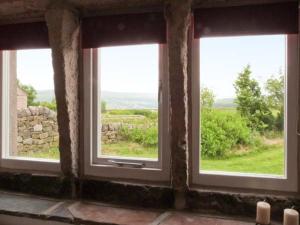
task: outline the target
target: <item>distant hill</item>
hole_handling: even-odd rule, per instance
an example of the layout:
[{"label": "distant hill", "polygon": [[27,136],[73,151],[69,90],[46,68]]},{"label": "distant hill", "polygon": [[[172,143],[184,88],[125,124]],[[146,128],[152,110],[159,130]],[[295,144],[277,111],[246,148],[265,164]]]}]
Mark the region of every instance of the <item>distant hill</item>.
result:
[{"label": "distant hill", "polygon": [[157,101],[157,96],[154,95],[156,94],[142,93],[126,93],[112,92],[108,92],[104,91],[101,96],[102,100],[106,102],[107,105],[107,109],[155,109],[158,107],[157,105],[158,99]]},{"label": "distant hill", "polygon": [[[104,91],[101,96],[102,100],[106,102],[107,106],[107,109],[157,109],[157,97],[155,94],[143,93],[130,93],[114,92],[110,92]],[[229,108],[236,107],[236,104],[234,102],[234,98],[225,98],[223,99],[216,99],[214,107],[219,108]],[[54,90],[42,90],[37,92],[37,101],[46,101],[51,102],[54,97]]]},{"label": "distant hill", "polygon": [[54,90],[37,90],[37,97],[36,101],[37,101],[44,102],[42,101],[51,102],[55,97]]},{"label": "distant hill", "polygon": [[224,98],[222,99],[216,99],[215,104],[214,102],[214,107],[217,108],[235,108],[237,106],[235,102],[234,104],[234,98]]}]

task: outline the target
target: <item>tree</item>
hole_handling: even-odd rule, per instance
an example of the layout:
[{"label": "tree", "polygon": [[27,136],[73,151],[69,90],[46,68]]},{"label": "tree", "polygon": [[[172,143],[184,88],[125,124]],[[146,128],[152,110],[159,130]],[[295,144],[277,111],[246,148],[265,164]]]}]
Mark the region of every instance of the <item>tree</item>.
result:
[{"label": "tree", "polygon": [[275,127],[279,130],[283,130],[284,124],[284,77],[280,71],[278,79],[277,78],[273,76],[267,80],[266,84],[265,85],[265,89],[267,93],[267,98],[266,96],[268,107],[275,111],[276,111],[277,114],[275,122]]},{"label": "tree", "polygon": [[236,98],[235,102],[237,103],[237,109],[243,117],[248,118],[248,126],[252,129],[261,132],[272,129],[274,124],[274,118],[271,111],[268,106],[265,98],[261,93],[261,89],[258,83],[255,79],[251,78],[251,73],[250,65],[247,65],[241,73],[239,73],[238,77],[234,85],[236,93]]},{"label": "tree", "polygon": [[22,90],[26,92],[27,96],[27,102],[28,106],[31,106],[36,105],[35,103],[36,95],[37,97],[37,92],[34,88],[34,87],[30,85],[26,85],[20,84],[22,83],[18,80],[17,79],[17,84]]},{"label": "tree", "polygon": [[207,88],[201,88],[200,93],[200,103],[201,109],[206,108],[212,108],[213,105],[215,101],[215,96],[212,90],[211,90]]},{"label": "tree", "polygon": [[280,76],[277,78],[273,76],[267,80],[265,87],[265,89],[267,93],[267,102],[270,108],[280,111],[283,107],[284,101],[284,77],[281,73]]}]

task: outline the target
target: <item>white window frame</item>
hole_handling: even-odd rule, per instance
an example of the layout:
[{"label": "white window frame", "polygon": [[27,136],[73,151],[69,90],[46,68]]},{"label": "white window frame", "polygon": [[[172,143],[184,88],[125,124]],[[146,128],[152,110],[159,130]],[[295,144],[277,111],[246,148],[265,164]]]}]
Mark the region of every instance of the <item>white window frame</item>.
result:
[{"label": "white window frame", "polygon": [[[84,133],[84,171],[85,175],[108,178],[141,180],[146,181],[168,181],[170,171],[169,167],[170,163],[170,159],[168,123],[169,119],[168,94],[168,74],[167,53],[167,49],[165,45],[159,45],[159,101],[158,109],[159,113],[158,124],[159,129],[158,142],[158,161],[139,158],[132,159],[123,157],[104,156],[98,157],[97,152],[101,145],[99,140],[101,132],[100,121],[101,123],[100,117],[101,111],[99,102],[100,98],[100,79],[97,79],[100,75],[98,56],[98,49],[83,49],[84,103],[84,111],[83,124],[85,132]],[[112,162],[111,160],[124,163],[122,166]]]},{"label": "white window frame", "polygon": [[58,173],[60,172],[60,160],[45,159],[25,157],[10,156],[9,152],[11,147],[11,137],[9,136],[10,124],[10,120],[9,116],[10,114],[9,103],[10,99],[9,88],[10,78],[11,62],[11,55],[15,51],[0,51],[0,91],[1,95],[0,100],[0,141],[1,145],[0,150],[0,169],[22,170],[39,171]]},{"label": "white window frame", "polygon": [[298,188],[298,175],[297,170],[298,166],[297,131],[298,111],[298,79],[299,74],[298,49],[298,37],[297,33],[292,35],[287,35],[286,56],[286,77],[285,112],[285,176],[258,175],[243,173],[204,171],[199,172],[200,164],[199,137],[200,139],[200,119],[199,115],[200,105],[200,89],[199,85],[200,73],[199,63],[200,52],[199,39],[193,40],[192,61],[192,81],[193,121],[193,133],[192,137],[193,143],[192,158],[192,180],[194,184],[204,186],[223,187],[238,188],[253,189],[270,190],[292,192],[296,192]]}]

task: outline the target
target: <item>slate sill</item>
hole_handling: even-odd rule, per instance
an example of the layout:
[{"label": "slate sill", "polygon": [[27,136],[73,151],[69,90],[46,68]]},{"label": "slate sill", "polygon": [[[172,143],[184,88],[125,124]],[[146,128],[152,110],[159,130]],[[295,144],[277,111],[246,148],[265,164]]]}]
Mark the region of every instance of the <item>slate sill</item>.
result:
[{"label": "slate sill", "polygon": [[124,207],[96,202],[76,201],[63,200],[44,198],[36,196],[23,194],[19,194],[8,192],[0,192],[0,215],[4,215],[59,222],[73,224],[78,224],[78,223],[86,225],[94,224],[109,225],[141,225],[145,224],[150,225],[170,225],[174,224],[187,225],[201,224],[206,225],[229,225],[250,225],[255,223],[245,219],[241,219],[218,217],[187,212],[169,211],[148,209]]}]

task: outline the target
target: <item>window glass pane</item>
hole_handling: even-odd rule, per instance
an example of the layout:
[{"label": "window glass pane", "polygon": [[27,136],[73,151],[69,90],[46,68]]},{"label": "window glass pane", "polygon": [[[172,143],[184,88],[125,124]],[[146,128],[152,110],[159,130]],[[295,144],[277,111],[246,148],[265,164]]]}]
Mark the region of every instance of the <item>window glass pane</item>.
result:
[{"label": "window glass pane", "polygon": [[231,172],[276,175],[285,175],[285,168],[284,137],[285,117],[285,106],[286,48],[286,35],[269,35],[267,36],[255,36],[208,38],[200,39],[200,147],[201,151],[200,170],[205,171]]},{"label": "window glass pane", "polygon": [[56,108],[56,104],[54,92],[53,70],[52,65],[51,50],[47,49],[41,49],[37,50],[21,50],[9,52],[9,72],[8,76],[9,82],[6,89],[9,94],[9,116],[11,131],[9,137],[9,155],[12,156],[49,159],[59,159],[58,142],[58,132]]},{"label": "window glass pane", "polygon": [[156,159],[158,158],[158,90],[159,72],[158,45],[154,44],[152,45],[140,45],[112,47],[107,47],[99,49],[100,63],[101,103],[101,133],[101,141],[100,156],[107,156],[122,157]]}]

